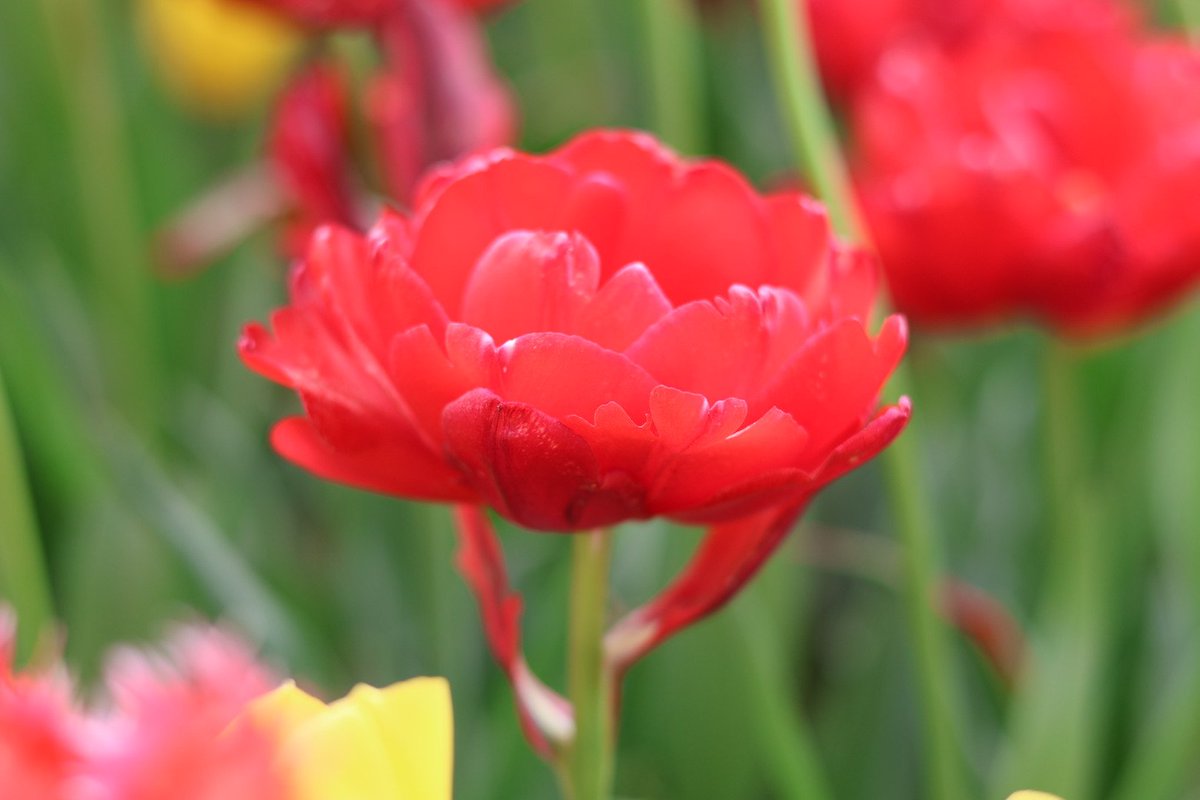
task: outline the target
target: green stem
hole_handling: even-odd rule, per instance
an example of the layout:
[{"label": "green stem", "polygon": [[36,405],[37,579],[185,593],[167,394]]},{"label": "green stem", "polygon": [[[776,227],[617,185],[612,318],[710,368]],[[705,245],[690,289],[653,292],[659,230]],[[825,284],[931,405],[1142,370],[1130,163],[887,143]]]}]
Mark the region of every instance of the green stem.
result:
[{"label": "green stem", "polygon": [[1200,0],[1176,0],[1183,25],[1194,45],[1200,46]]},{"label": "green stem", "polygon": [[0,597],[12,604],[18,616],[17,660],[21,663],[31,655],[39,637],[51,623],[53,611],[47,574],[16,432],[9,412],[3,378],[0,374]]},{"label": "green stem", "polygon": [[810,731],[798,709],[799,704],[782,668],[783,655],[780,651],[777,627],[769,624],[770,608],[753,590],[747,599],[733,607],[753,678],[745,688],[759,724],[756,737],[761,746],[768,771],[766,777],[779,797],[789,800],[829,800],[833,797]]},{"label": "green stem", "polygon": [[640,0],[646,42],[644,48],[651,102],[650,111],[651,126],[656,133],[680,152],[694,154],[703,151],[703,63],[700,28],[692,0]]},{"label": "green stem", "polygon": [[[938,800],[953,800],[969,797],[956,715],[958,692],[945,625],[935,612],[935,601],[941,560],[936,548],[933,516],[927,502],[928,492],[923,482],[914,424],[884,452],[882,457],[889,499],[901,546],[902,590],[909,633],[914,648],[926,744],[925,765],[932,788],[929,796]],[[893,377],[893,387],[900,393],[908,393],[909,374],[907,366],[901,363]]]},{"label": "green stem", "polygon": [[811,49],[807,16],[798,12],[802,5],[792,0],[764,0],[761,7],[764,18],[764,33],[777,93],[799,165],[827,207],[834,227],[842,235],[864,242],[863,230],[857,215],[834,125],[825,102]]},{"label": "green stem", "polygon": [[1033,786],[1067,797],[1093,797],[1102,737],[1105,657],[1111,640],[1110,596],[1114,556],[1097,507],[1098,500],[1086,475],[1085,442],[1080,420],[1081,406],[1076,383],[1077,359],[1060,340],[1047,340],[1043,361],[1045,472],[1049,524],[1038,636],[1034,636],[1031,659],[1010,710],[1012,751],[1004,777],[1004,786]]},{"label": "green stem", "polygon": [[[945,628],[935,613],[934,598],[941,561],[935,543],[933,514],[928,506],[913,426],[887,449],[883,456],[889,496],[902,545],[905,600],[910,635],[915,651],[926,744],[926,767],[933,800],[958,800],[969,796],[955,713],[958,692]],[[764,0],[765,36],[780,102],[799,162],[827,206],[834,229],[853,241],[866,242],[866,235],[858,217],[832,119],[824,101],[811,48],[807,20],[793,0]],[[903,393],[909,389],[908,367],[903,363],[896,370],[892,385]]]},{"label": "green stem", "polygon": [[568,670],[569,694],[574,708],[575,738],[567,755],[570,800],[608,800],[612,793],[615,736],[613,713],[613,677],[604,659],[603,640],[607,619],[608,588],[612,534],[604,529],[573,536]]}]

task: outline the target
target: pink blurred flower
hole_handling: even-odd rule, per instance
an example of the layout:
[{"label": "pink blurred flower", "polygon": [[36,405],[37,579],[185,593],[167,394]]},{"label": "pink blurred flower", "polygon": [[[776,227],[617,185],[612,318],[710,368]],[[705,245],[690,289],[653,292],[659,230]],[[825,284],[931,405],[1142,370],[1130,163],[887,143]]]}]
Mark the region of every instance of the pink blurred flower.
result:
[{"label": "pink blurred flower", "polygon": [[17,674],[13,670],[15,619],[7,609],[0,608],[0,773],[4,797],[32,800],[58,800],[68,797],[69,782],[81,763],[76,737],[80,723],[71,706],[69,685],[64,675],[54,671]]},{"label": "pink blurred flower", "polygon": [[87,800],[281,800],[287,796],[287,782],[274,770],[275,744],[268,734],[251,726],[230,726],[249,703],[278,684],[237,638],[219,629],[187,628],[175,633],[164,651],[120,650],[112,659],[105,677],[113,708],[90,723],[87,740],[88,758],[81,785],[81,796]]}]

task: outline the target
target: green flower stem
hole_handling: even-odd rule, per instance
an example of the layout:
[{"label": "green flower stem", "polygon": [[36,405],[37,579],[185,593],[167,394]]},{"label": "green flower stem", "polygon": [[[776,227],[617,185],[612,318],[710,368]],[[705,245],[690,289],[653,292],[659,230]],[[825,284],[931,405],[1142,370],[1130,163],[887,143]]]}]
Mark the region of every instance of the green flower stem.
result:
[{"label": "green flower stem", "polygon": [[[925,758],[931,798],[935,800],[959,800],[969,796],[956,719],[957,689],[946,630],[934,611],[935,583],[941,567],[933,531],[934,521],[922,481],[914,426],[882,454],[895,523],[903,546],[903,574],[908,625],[915,652],[926,743]],[[827,206],[834,229],[852,241],[868,241],[858,216],[832,120],[822,95],[810,43],[807,20],[793,0],[764,0],[765,36],[780,102],[800,165]],[[902,362],[894,374],[893,387],[903,394],[909,390],[908,367]]]},{"label": "green flower stem", "polygon": [[614,765],[613,677],[605,662],[603,640],[607,619],[608,588],[612,541],[612,533],[603,529],[573,536],[568,670],[569,694],[574,709],[575,737],[567,755],[568,794],[571,800],[607,800],[611,797]]},{"label": "green flower stem", "polygon": [[[1155,390],[1154,430],[1149,442],[1150,483],[1154,488],[1154,527],[1165,574],[1161,580],[1186,588],[1182,593],[1191,610],[1190,625],[1195,626],[1200,608],[1200,539],[1194,533],[1200,529],[1200,500],[1194,488],[1200,484],[1200,426],[1194,416],[1195,399],[1200,392],[1200,365],[1194,358],[1195,343],[1200,337],[1200,310],[1193,309],[1173,332],[1170,344],[1158,366],[1171,365],[1162,372],[1161,385]],[[1182,653],[1171,653],[1172,675],[1158,687],[1156,702],[1136,735],[1125,767],[1110,796],[1112,800],[1171,800],[1183,796],[1200,748],[1200,644],[1194,643]]]},{"label": "green flower stem", "polygon": [[1031,659],[1010,711],[1013,749],[1003,777],[1005,785],[1031,785],[1067,797],[1093,797],[1102,737],[1105,656],[1111,644],[1111,599],[1113,548],[1098,511],[1093,482],[1088,477],[1077,383],[1077,358],[1063,342],[1047,340],[1043,361],[1045,473],[1049,519],[1039,630],[1032,643]]},{"label": "green flower stem", "polygon": [[798,703],[782,665],[783,659],[776,627],[771,624],[770,605],[761,599],[761,593],[751,590],[746,598],[732,607],[752,672],[752,679],[745,688],[759,725],[757,738],[769,773],[767,777],[778,796],[790,800],[829,800],[833,797],[810,731],[797,707]]},{"label": "green flower stem", "polygon": [[650,93],[650,117],[652,129],[670,145],[687,155],[701,153],[705,145],[703,134],[703,57],[700,27],[692,0],[640,0],[645,40],[644,52]]},{"label": "green flower stem", "polygon": [[[916,660],[916,672],[926,741],[925,766],[931,789],[928,797],[944,800],[969,797],[956,711],[959,701],[959,688],[955,679],[949,640],[944,623],[936,612],[935,603],[941,559],[937,552],[933,516],[927,501],[928,493],[923,481],[916,436],[918,420],[881,455],[893,518],[901,543],[902,590],[907,622]],[[892,386],[900,395],[910,392],[908,367],[903,362],[893,375]]]},{"label": "green flower stem", "polygon": [[1176,0],[1181,18],[1185,29],[1188,33],[1194,45],[1200,46],[1200,0]]},{"label": "green flower stem", "polygon": [[811,50],[807,16],[797,12],[800,5],[792,0],[763,0],[762,8],[765,41],[782,113],[795,149],[798,164],[828,209],[833,226],[842,235],[857,241],[865,241],[852,196],[834,125],[825,102]]},{"label": "green flower stem", "polygon": [[47,574],[16,432],[9,411],[3,378],[0,374],[0,599],[14,607],[19,619],[17,657],[20,663],[30,656],[39,637],[51,623],[53,612]]}]

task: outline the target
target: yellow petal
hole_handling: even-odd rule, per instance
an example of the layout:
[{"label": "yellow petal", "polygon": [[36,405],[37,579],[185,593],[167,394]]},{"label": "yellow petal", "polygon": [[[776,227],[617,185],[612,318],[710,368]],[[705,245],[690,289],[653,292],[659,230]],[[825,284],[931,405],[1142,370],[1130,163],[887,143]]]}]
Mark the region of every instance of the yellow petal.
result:
[{"label": "yellow petal", "polygon": [[305,721],[282,741],[281,767],[292,776],[297,800],[325,800],[341,798],[360,800],[448,800],[451,796],[453,754],[452,711],[448,684],[441,678],[417,678],[381,690],[359,685],[345,698],[330,705],[324,712]]},{"label": "yellow petal", "polygon": [[294,682],[289,680],[273,691],[253,701],[244,712],[242,718],[281,741],[292,731],[297,729],[304,723],[318,716],[326,710],[326,705],[297,687]]},{"label": "yellow petal", "polygon": [[1011,794],[1007,800],[1063,800],[1057,796],[1043,792],[1030,790],[1023,790]]},{"label": "yellow petal", "polygon": [[235,0],[140,0],[138,8],[140,28],[145,49],[164,85],[175,98],[191,110],[210,116],[225,118],[235,117],[251,109],[279,84],[302,44],[303,38],[299,30],[278,16]]}]

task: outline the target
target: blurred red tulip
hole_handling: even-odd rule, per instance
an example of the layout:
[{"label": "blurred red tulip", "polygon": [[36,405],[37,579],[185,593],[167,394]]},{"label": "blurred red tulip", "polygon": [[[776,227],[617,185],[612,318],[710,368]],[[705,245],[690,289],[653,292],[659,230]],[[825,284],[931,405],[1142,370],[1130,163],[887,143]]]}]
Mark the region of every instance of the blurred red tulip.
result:
[{"label": "blurred red tulip", "polygon": [[839,98],[850,98],[871,79],[884,54],[893,47],[920,44],[947,51],[970,45],[979,38],[1000,33],[1021,36],[1062,27],[1100,29],[1124,26],[1130,20],[1125,6],[1109,0],[855,0],[798,0],[807,3],[822,78],[831,94]]},{"label": "blurred red tulip", "polygon": [[1200,224],[1194,214],[1178,213],[1180,200],[1200,193],[1200,56],[1179,42],[1138,40],[1118,29],[1072,29],[1064,25],[1034,35],[990,37],[952,53],[925,46],[900,47],[887,55],[875,82],[856,102],[852,126],[856,144],[856,181],[862,205],[886,269],[897,307],[919,323],[954,326],[977,325],[1030,314],[1061,331],[1079,335],[1104,334],[1148,317],[1171,302],[1200,276]]},{"label": "blurred red tulip", "polygon": [[906,346],[904,322],[893,316],[873,341],[864,327],[875,292],[875,267],[863,253],[834,243],[821,208],[797,193],[760,197],[737,174],[719,162],[685,163],[645,135],[593,132],[542,158],[500,150],[432,173],[419,189],[411,218],[387,213],[367,238],[336,227],[320,231],[291,279],[292,304],[273,316],[274,335],[256,324],[247,328],[240,349],[248,366],[300,392],[307,414],[280,423],[272,438],[281,454],[326,478],[409,498],[489,504],[517,523],[539,530],[570,531],[663,514],[691,523],[729,520],[805,496],[849,461],[863,462],[888,443],[874,439],[853,455],[839,450],[865,429],[880,391]]},{"label": "blurred red tulip", "polygon": [[281,97],[268,132],[268,148],[275,181],[287,199],[284,204],[288,212],[288,226],[284,234],[284,250],[296,257],[302,254],[314,229],[329,221],[351,226],[358,222],[349,177],[351,170],[349,154],[348,92],[337,65],[330,62],[316,62],[296,77]]},{"label": "blurred red tulip", "polygon": [[[433,164],[507,144],[515,137],[516,113],[508,88],[494,71],[476,18],[450,0],[394,0],[373,4],[362,0],[344,5],[305,0],[286,4],[285,9],[316,15],[332,26],[368,22],[382,58],[363,91],[355,94],[339,63],[330,57],[313,63],[296,75],[282,93],[269,126],[266,148],[270,171],[246,170],[221,183],[169,223],[158,236],[157,260],[163,274],[183,276],[223,253],[246,234],[281,216],[285,219],[282,250],[290,257],[300,256],[314,227],[327,222],[365,229],[377,204],[371,189],[407,207],[417,178]],[[363,117],[369,135],[358,141],[351,135],[356,115]]]}]

